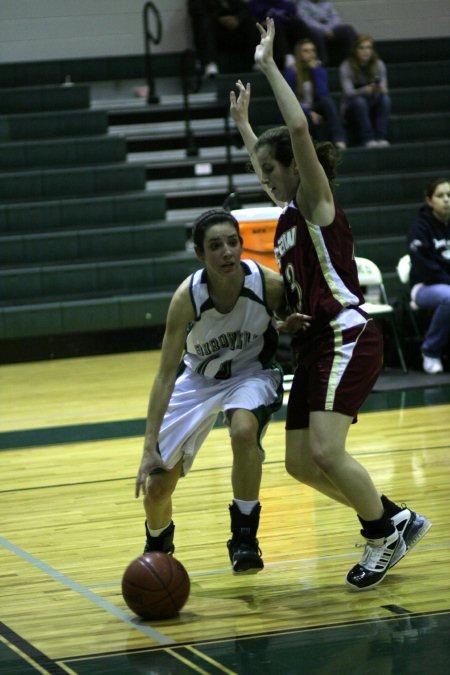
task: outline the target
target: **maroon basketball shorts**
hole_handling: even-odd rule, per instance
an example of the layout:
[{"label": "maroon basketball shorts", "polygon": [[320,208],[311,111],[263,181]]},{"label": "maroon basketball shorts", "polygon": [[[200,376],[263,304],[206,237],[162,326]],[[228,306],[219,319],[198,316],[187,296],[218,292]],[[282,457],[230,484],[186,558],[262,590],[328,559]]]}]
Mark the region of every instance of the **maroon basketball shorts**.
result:
[{"label": "maroon basketball shorts", "polygon": [[342,330],[337,326],[333,326],[333,322],[312,341],[301,345],[297,352],[297,365],[288,402],[286,429],[300,429],[309,427],[309,413],[313,411],[333,411],[356,418],[357,413],[376,381],[382,366],[383,356],[383,344],[382,337],[374,321],[370,320],[366,323]]}]

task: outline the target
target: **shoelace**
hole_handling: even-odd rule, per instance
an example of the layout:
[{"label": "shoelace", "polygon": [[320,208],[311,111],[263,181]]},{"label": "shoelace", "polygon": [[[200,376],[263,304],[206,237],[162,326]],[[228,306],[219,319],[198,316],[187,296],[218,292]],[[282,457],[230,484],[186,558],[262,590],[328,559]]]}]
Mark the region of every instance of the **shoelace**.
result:
[{"label": "shoelace", "polygon": [[365,549],[359,564],[364,567],[374,570],[381,565],[383,569],[389,564],[395,549],[387,548],[385,544],[380,545],[376,545],[373,540],[367,540],[366,544],[360,543],[355,544],[356,548],[365,547]]}]

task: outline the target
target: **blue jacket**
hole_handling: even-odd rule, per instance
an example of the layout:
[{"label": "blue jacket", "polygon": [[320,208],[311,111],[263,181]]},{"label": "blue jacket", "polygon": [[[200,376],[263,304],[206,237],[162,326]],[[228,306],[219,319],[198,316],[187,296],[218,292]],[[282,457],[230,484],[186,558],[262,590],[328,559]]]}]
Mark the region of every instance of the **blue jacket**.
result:
[{"label": "blue jacket", "polygon": [[[313,101],[317,101],[319,99],[329,95],[328,76],[326,68],[322,66],[316,66],[315,68],[311,68],[313,91]],[[295,68],[287,68],[284,72],[284,77],[298,97],[297,84],[297,72]],[[309,108],[303,104],[301,98],[300,100],[303,109],[309,111]]]}]

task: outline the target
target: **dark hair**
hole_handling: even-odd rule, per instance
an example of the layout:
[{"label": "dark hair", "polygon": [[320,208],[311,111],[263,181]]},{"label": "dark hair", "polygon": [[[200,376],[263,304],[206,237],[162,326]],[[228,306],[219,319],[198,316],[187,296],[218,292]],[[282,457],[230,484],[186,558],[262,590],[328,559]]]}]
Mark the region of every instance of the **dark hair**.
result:
[{"label": "dark hair", "polygon": [[[291,139],[289,131],[286,125],[265,130],[260,136],[255,144],[254,152],[266,145],[271,149],[272,156],[284,166],[289,167],[294,157],[293,152]],[[337,174],[337,166],[341,160],[334,146],[331,142],[324,142],[314,143],[315,148],[318,159],[323,168],[331,186],[332,186]]]},{"label": "dark hair", "polygon": [[242,237],[240,236],[239,223],[235,217],[229,212],[223,209],[218,208],[209,210],[203,213],[194,221],[192,235],[194,244],[202,253],[204,249],[204,241],[206,230],[210,227],[219,223],[228,222],[234,227],[242,244]]},{"label": "dark hair", "polygon": [[437,187],[441,184],[450,182],[448,178],[444,177],[438,177],[429,181],[427,185],[426,186],[424,194],[425,198],[431,199]]}]

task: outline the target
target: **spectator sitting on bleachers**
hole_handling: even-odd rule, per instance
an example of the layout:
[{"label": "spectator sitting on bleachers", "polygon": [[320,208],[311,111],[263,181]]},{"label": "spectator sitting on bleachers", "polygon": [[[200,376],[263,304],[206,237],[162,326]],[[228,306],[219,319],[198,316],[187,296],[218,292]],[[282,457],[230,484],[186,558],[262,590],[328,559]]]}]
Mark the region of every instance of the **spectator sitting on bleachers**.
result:
[{"label": "spectator sitting on bleachers", "polygon": [[315,45],[307,38],[300,41],[295,48],[296,63],[294,67],[288,68],[284,71],[284,76],[297,96],[309,123],[311,134],[317,141],[332,140],[336,147],[346,149],[346,137],[339,113],[334,102],[329,93],[327,69],[318,61]]},{"label": "spectator sitting on bleachers", "polygon": [[307,25],[310,32],[310,36],[317,47],[319,57],[325,65],[339,65],[348,55],[352,44],[357,36],[357,32],[351,25],[343,23],[335,9],[332,2],[320,0],[296,0],[298,17]]},{"label": "spectator sitting on bleachers", "polygon": [[242,66],[243,70],[251,68],[255,48],[259,40],[259,34],[256,27],[256,19],[252,14],[248,3],[244,0],[188,0],[188,11],[191,19],[195,49],[206,77],[212,78],[219,74],[218,57],[221,52],[238,51],[242,53]]},{"label": "spectator sitting on bleachers", "polygon": [[294,46],[300,40],[307,37],[311,39],[310,31],[304,22],[297,17],[296,5],[294,0],[249,0],[250,7],[253,14],[262,25],[269,16],[274,20],[276,31],[276,36],[274,44],[274,58],[280,70],[295,66]]},{"label": "spectator sitting on bleachers", "polygon": [[388,118],[390,111],[390,99],[388,92],[387,72],[385,64],[378,56],[374,48],[374,41],[369,35],[359,35],[353,44],[349,57],[339,67],[340,84],[343,92],[342,113],[344,120],[358,132],[362,144],[370,148],[390,145],[387,139]]},{"label": "spectator sitting on bleachers", "polygon": [[442,356],[448,350],[450,331],[450,183],[447,178],[439,177],[430,181],[425,190],[425,203],[420,210],[408,233],[409,251],[411,262],[410,280],[412,301],[420,308],[432,311],[431,321],[421,347],[424,371],[430,374],[435,374],[443,371]]}]

